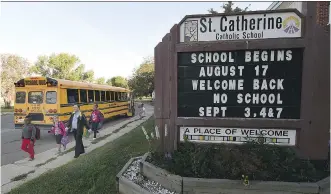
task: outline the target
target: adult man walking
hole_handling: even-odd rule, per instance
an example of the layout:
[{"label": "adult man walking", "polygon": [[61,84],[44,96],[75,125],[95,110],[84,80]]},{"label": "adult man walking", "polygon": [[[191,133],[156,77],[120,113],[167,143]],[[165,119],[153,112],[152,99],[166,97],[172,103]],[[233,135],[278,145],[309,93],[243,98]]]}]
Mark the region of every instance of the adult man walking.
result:
[{"label": "adult man walking", "polygon": [[86,129],[90,129],[89,128],[88,122],[84,114],[82,114],[80,110],[78,105],[74,105],[73,107],[74,111],[71,116],[68,122],[67,127],[67,131],[69,127],[70,131],[72,131],[76,142],[75,149],[75,154],[74,158],[78,158],[80,155],[81,154],[85,153],[85,151],[82,138],[83,138],[84,127],[85,125]]}]

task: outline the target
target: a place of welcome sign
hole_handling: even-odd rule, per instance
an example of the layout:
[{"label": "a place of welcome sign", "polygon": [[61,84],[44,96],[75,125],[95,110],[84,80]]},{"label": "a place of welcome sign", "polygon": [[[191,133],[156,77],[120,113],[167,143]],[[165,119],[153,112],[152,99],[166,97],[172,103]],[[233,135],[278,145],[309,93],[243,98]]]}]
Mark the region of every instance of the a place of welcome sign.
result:
[{"label": "a place of welcome sign", "polygon": [[281,38],[294,38],[301,37],[302,23],[302,19],[294,12],[283,12],[281,13],[269,13],[225,16],[216,16],[188,18],[180,24],[180,42],[216,41],[229,40],[247,40],[258,39]]},{"label": "a place of welcome sign", "polygon": [[180,127],[180,141],[184,141],[184,137],[186,137],[188,141],[197,142],[220,143],[235,143],[240,144],[251,140],[257,140],[257,138],[264,138],[265,144],[274,144],[279,145],[294,146],[296,143],[296,130],[282,129],[263,129],[241,128],[225,128],[221,127],[217,128],[213,127]]}]

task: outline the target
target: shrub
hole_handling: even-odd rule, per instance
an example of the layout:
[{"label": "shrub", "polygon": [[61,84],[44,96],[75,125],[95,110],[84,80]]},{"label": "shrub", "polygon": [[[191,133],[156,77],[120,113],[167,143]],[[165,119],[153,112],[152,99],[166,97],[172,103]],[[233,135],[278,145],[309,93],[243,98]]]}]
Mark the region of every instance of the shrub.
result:
[{"label": "shrub", "polygon": [[250,180],[276,181],[303,182],[317,181],[327,176],[328,173],[317,170],[309,160],[305,160],[298,158],[293,148],[263,144],[252,142],[245,143],[241,145],[227,144],[195,144],[186,142],[179,145],[178,149],[173,153],[170,159],[164,157],[164,154],[157,152],[152,152],[151,156],[148,160],[158,166],[167,170],[172,173],[182,176],[188,177],[228,179],[238,180],[242,179],[242,175],[248,176]]}]

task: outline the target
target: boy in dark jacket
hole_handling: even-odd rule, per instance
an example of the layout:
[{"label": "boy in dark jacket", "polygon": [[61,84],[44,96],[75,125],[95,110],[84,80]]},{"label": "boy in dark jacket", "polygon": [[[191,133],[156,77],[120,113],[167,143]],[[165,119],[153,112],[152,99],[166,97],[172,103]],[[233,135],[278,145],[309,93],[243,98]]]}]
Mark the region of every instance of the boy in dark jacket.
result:
[{"label": "boy in dark jacket", "polygon": [[96,104],[94,104],[92,113],[91,114],[90,120],[89,121],[91,124],[92,131],[94,132],[94,136],[93,140],[97,139],[96,138],[96,134],[98,133],[98,128],[99,124],[103,121],[103,117],[101,112],[98,109],[98,105]]}]

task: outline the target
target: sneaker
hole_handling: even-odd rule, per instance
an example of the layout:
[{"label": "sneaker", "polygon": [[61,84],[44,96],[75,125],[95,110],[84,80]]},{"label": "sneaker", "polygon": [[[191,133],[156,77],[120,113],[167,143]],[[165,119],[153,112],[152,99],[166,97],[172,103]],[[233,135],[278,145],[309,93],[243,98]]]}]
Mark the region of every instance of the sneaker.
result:
[{"label": "sneaker", "polygon": [[96,138],[93,138],[93,140],[96,140]]},{"label": "sneaker", "polygon": [[33,158],[29,158],[28,162],[29,161],[33,161],[35,159]]}]

